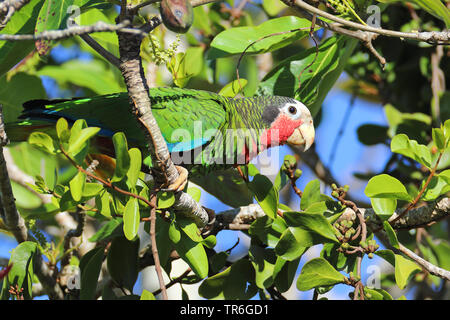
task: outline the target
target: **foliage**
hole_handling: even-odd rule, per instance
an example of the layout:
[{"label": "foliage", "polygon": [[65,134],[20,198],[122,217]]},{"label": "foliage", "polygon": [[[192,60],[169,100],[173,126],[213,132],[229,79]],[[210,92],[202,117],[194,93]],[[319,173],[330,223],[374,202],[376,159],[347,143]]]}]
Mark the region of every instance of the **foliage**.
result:
[{"label": "foliage", "polygon": [[[450,263],[448,235],[443,221],[428,228],[424,238],[416,241],[417,231],[411,232],[394,229],[392,218],[399,209],[414,210],[420,202],[432,203],[449,195],[450,186],[450,93],[446,88],[438,94],[440,113],[432,112],[433,94],[430,83],[433,71],[429,62],[436,49],[427,44],[380,37],[375,44],[388,61],[384,71],[372,55],[354,39],[335,34],[319,39],[324,30],[317,26],[311,30],[311,22],[275,0],[263,0],[236,15],[234,0],[194,7],[184,26],[170,27],[187,34],[174,36],[171,45],[165,41],[172,33],[162,26],[152,31],[143,42],[141,55],[149,78],[156,85],[172,85],[216,91],[226,96],[282,95],[296,98],[306,104],[319,124],[324,100],[334,85],[361,98],[382,103],[388,126],[365,124],[357,129],[359,141],[366,146],[381,144],[388,146],[392,155],[386,168],[378,173],[354,174],[364,182],[364,191],[389,240],[382,251],[375,234],[357,214],[349,216],[346,209],[356,206],[347,196],[353,186],[332,186],[331,194],[324,194],[319,179],[305,181],[298,205],[297,179],[304,180],[296,157],[287,155],[272,181],[253,165],[242,166],[243,177],[234,170],[194,179],[205,191],[189,186],[187,192],[198,202],[206,192],[234,208],[257,202],[265,214],[254,219],[243,233],[250,238],[248,253],[237,259],[229,259],[234,248],[220,251],[215,234],[199,230],[195,222],[173,211],[176,198],[173,192],[155,189],[154,181],[146,177],[141,151],[131,146],[124,131],[113,134],[114,159],[108,158],[112,165],[96,167],[90,148],[102,129],[88,125],[86,120],[68,121],[61,117],[50,131],[34,130],[26,142],[13,144],[8,148],[20,171],[34,178],[35,184],[12,183],[17,207],[37,241],[22,242],[12,252],[9,260],[12,267],[2,283],[1,299],[32,299],[32,285],[38,281],[34,275],[33,260],[39,250],[53,268],[60,268],[66,256],[73,256],[69,263],[80,269],[80,288],[66,290],[67,297],[83,299],[155,299],[156,292],[134,290],[139,273],[149,264],[150,248],[143,256],[139,249],[145,232],[150,233],[151,210],[156,212],[156,245],[161,266],[170,276],[174,261],[182,259],[192,271],[172,280],[182,285],[184,298],[188,298],[185,288],[198,283],[198,294],[205,299],[227,299],[274,298],[288,291],[294,284],[299,291],[314,290],[314,296],[324,294],[342,284],[352,288],[351,297],[379,300],[395,300],[394,288],[408,290],[415,286],[445,286],[445,281],[424,271],[412,260],[399,253],[400,244],[420,250],[424,259],[448,271]],[[25,100],[45,98],[42,80],[51,78],[59,87],[58,96],[89,96],[124,91],[125,87],[119,71],[76,37],[60,41],[0,42],[0,97],[7,123],[16,120]],[[78,24],[84,25],[100,20],[113,24],[118,12],[112,2],[99,0],[32,1],[14,16],[0,34],[33,33],[65,28],[71,4],[81,8]],[[449,12],[440,0],[413,2],[414,17],[402,1],[379,1],[388,4],[381,15],[383,28],[408,32],[417,29],[431,31],[449,25]],[[88,216],[100,226],[87,241],[96,246],[82,256],[77,248],[66,249],[64,236],[43,236],[40,230],[56,223],[55,215],[64,211]],[[393,267],[393,274],[383,274],[380,289],[362,285],[360,262],[375,255]],[[366,6],[378,1],[352,1],[327,1],[336,7],[334,13],[355,22],[367,18]],[[91,55],[89,61],[78,59],[60,62],[52,50],[58,45]],[[119,53],[116,34],[98,33],[92,36],[113,54]],[[440,67],[448,84],[450,63],[443,57]],[[154,7],[151,11],[141,10],[138,19],[145,21],[159,11]],[[260,66],[263,55],[272,59],[268,69]],[[287,189],[296,200],[294,208],[285,196]],[[311,31],[318,40],[317,47],[308,42]],[[314,246],[321,252],[314,259],[308,254]],[[99,280],[107,276],[112,279],[113,288]],[[337,80],[345,70],[348,76],[343,82]],[[170,9],[170,1],[165,1],[162,11]],[[50,201],[44,201],[42,195],[49,196]],[[38,219],[40,229],[33,224]]]}]

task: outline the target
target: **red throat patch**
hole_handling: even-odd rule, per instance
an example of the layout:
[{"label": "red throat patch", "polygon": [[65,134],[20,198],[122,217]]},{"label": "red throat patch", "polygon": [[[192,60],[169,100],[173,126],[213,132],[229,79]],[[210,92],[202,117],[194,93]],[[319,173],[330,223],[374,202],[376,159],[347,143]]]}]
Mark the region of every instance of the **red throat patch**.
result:
[{"label": "red throat patch", "polygon": [[295,129],[300,126],[304,122],[301,120],[293,120],[285,114],[280,114],[273,123],[271,127],[263,132],[260,137],[261,146],[265,148],[270,148],[271,146],[282,145],[286,143],[288,138],[292,135]]}]

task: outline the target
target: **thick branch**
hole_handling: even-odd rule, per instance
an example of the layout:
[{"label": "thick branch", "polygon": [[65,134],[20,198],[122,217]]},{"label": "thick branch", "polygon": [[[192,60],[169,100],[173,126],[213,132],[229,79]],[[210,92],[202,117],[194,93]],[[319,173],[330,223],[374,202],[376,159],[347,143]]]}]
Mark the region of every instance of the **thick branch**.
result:
[{"label": "thick branch", "polygon": [[27,230],[23,219],[17,210],[8,171],[6,162],[4,157],[3,148],[8,142],[8,141],[4,127],[2,106],[0,104],[0,183],[1,203],[3,210],[5,224],[8,229],[14,236],[19,243],[26,241],[28,237]]},{"label": "thick branch", "polygon": [[[408,229],[415,228],[434,223],[446,217],[450,216],[450,198],[444,198],[430,205],[425,206],[409,210],[407,214],[393,224],[393,229]],[[215,224],[210,232],[214,234],[224,229],[231,229],[227,226],[234,225],[233,229],[238,230],[237,225],[244,226],[248,226],[255,220],[260,217],[265,215],[259,205],[255,204],[248,205],[250,206],[233,209],[217,213]],[[435,275],[444,279],[450,280],[450,271],[438,267],[420,257],[402,245],[400,243],[400,249],[390,248],[396,252],[402,253],[415,261],[419,265],[431,274]],[[357,208],[364,217],[367,225],[371,230],[375,231],[380,239],[386,239],[386,234],[382,226],[382,222],[372,209]],[[401,214],[403,210],[399,210],[394,216]],[[353,211],[349,207],[347,210]],[[382,242],[388,243],[387,240]]]},{"label": "thick branch", "polygon": [[[450,198],[446,197],[430,204],[409,210],[407,214],[391,224],[394,229],[411,229],[426,226],[441,220],[450,215]],[[376,230],[382,227],[382,222],[375,213],[373,209],[359,209],[363,212],[368,224],[372,230]],[[403,213],[404,209],[395,212],[390,219],[392,221]]]},{"label": "thick branch", "polygon": [[[121,62],[120,69],[124,78],[133,107],[133,113],[136,114],[141,123],[149,145],[149,150],[152,158],[153,172],[156,181],[160,184],[171,184],[179,178],[179,173],[172,161],[165,141],[151,110],[151,104],[148,92],[149,89],[145,77],[140,54],[140,47],[142,39],[139,35],[118,32],[120,58]],[[204,209],[187,194],[179,191],[176,195],[176,201],[173,207],[176,211],[193,218],[199,226],[204,226],[209,220],[208,215]],[[133,20],[128,10],[122,11],[119,17],[119,21]],[[158,19],[151,19],[149,24],[159,25]]]},{"label": "thick branch", "polygon": [[[415,40],[435,44],[450,44],[450,30],[447,30],[439,32],[434,31],[432,32],[402,32],[380,28],[372,27],[371,26],[353,22],[328,13],[308,4],[301,0],[282,0],[286,5],[312,13],[336,22],[341,25],[358,30],[390,37]],[[344,34],[342,28],[339,27],[340,32],[335,28],[335,31]],[[331,29],[327,23],[327,28]],[[333,27],[338,27],[335,24]]]},{"label": "thick branch", "polygon": [[[6,163],[3,152],[3,148],[7,143],[8,141],[4,127],[2,106],[0,105],[0,185],[2,212],[4,216],[5,224],[8,229],[15,237],[18,243],[21,243],[28,240],[28,231],[25,225],[25,222],[17,210],[15,203],[15,199],[13,194]],[[63,299],[63,294],[59,285],[53,277],[51,272],[43,260],[39,251],[34,258],[34,271],[42,285],[51,299]]]}]

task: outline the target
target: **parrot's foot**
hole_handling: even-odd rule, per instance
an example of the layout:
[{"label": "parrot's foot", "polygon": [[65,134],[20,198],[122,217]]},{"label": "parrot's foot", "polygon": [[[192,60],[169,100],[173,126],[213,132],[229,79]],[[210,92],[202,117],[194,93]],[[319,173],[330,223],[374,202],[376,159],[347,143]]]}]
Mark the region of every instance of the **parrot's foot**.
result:
[{"label": "parrot's foot", "polygon": [[160,190],[164,191],[169,191],[176,192],[183,191],[188,181],[188,175],[189,173],[187,169],[183,167],[179,166],[175,166],[179,174],[179,176],[176,180],[176,181],[171,184],[166,188]]}]

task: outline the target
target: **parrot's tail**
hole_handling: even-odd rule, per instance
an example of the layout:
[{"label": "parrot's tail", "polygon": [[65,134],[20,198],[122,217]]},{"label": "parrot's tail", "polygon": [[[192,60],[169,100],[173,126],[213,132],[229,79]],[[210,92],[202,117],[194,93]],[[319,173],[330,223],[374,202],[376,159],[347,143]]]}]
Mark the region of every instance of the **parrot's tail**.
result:
[{"label": "parrot's tail", "polygon": [[52,105],[69,100],[65,99],[59,99],[57,100],[34,100],[28,101],[23,104],[23,109],[17,121],[5,124],[5,130],[10,141],[17,142],[26,141],[31,133],[35,131],[44,132],[51,135],[55,134],[55,123],[61,116],[56,111],[46,108],[47,105]]}]

